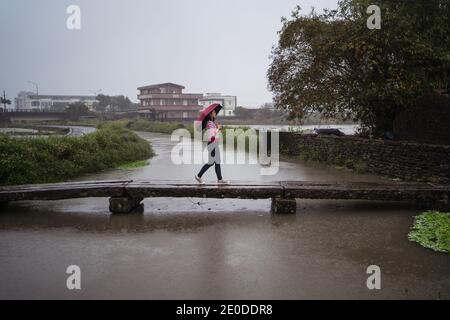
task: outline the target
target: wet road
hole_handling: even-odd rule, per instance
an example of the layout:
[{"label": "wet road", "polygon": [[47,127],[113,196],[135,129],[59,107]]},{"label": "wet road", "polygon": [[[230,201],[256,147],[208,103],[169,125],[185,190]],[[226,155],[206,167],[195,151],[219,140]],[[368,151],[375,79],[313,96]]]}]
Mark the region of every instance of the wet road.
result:
[{"label": "wet road", "polygon": [[[270,200],[188,199],[156,199],[145,199],[143,211],[132,215],[109,215],[107,199],[79,199],[49,202],[26,202],[11,204],[0,209],[0,298],[135,298],[168,299],[250,299],[357,298],[450,299],[450,255],[435,253],[408,241],[406,237],[413,218],[419,211],[408,204],[358,201],[326,201],[298,200],[298,214],[294,216],[272,216],[269,212]],[[223,173],[227,179],[238,180],[380,181],[379,177],[355,174],[351,172],[309,163],[283,160],[277,176],[260,176],[258,165],[223,165]],[[113,170],[83,177],[78,180],[107,179],[191,179],[200,165],[173,165],[170,160],[170,153],[174,144],[167,135],[140,133],[152,142],[157,154],[146,167],[134,170]],[[82,274],[82,290],[70,292],[66,287],[66,267],[74,264],[80,266]],[[381,266],[381,290],[368,291],[366,268],[370,265]],[[214,181],[214,172],[212,168],[205,176],[206,180]]]}]

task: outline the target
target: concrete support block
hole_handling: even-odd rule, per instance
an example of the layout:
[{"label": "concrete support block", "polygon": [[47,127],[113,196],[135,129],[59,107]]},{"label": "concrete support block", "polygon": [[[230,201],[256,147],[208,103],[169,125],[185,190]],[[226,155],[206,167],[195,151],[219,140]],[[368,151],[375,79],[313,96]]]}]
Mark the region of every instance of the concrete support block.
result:
[{"label": "concrete support block", "polygon": [[111,213],[128,213],[132,211],[140,206],[140,202],[144,199],[142,198],[120,197],[113,197],[109,199],[110,206],[109,204],[109,209]]},{"label": "concrete support block", "polygon": [[271,209],[272,214],[295,214],[296,212],[296,200],[293,198],[272,198]]}]

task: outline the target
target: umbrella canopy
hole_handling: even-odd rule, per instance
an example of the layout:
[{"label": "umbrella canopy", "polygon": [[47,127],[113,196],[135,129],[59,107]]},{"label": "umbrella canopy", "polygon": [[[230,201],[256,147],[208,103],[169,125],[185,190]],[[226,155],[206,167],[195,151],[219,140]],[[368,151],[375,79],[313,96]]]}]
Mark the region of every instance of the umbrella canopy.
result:
[{"label": "umbrella canopy", "polygon": [[212,104],[200,112],[200,114],[197,120],[199,123],[201,120],[202,125],[202,129],[203,131],[206,127],[208,120],[209,120],[208,115],[213,111],[215,111],[217,115],[222,108],[222,105],[218,104]]}]

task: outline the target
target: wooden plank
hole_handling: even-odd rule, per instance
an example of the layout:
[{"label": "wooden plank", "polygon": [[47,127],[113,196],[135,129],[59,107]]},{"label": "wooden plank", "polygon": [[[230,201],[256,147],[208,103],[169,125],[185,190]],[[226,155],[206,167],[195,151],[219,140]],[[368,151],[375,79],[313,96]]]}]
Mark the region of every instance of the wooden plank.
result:
[{"label": "wooden plank", "polygon": [[291,198],[326,199],[357,199],[398,201],[407,200],[441,200],[450,198],[450,185],[436,185],[412,183],[376,183],[354,182],[339,183],[335,182],[287,181],[277,182],[269,181],[265,182],[237,181],[228,186],[219,186],[215,183],[200,185],[191,181],[141,180],[110,180],[108,181],[79,181],[64,183],[34,185],[12,186],[0,188],[0,201],[41,200],[56,200],[89,197],[121,197],[126,196],[134,198],[159,197],[191,197],[261,199],[278,197]]},{"label": "wooden plank", "polygon": [[334,183],[328,184],[296,182],[282,182],[285,192],[285,197],[291,198],[322,199],[351,199],[374,200],[397,201],[417,200],[418,199],[437,200],[445,198],[450,194],[450,186],[431,186],[427,184],[391,184],[359,183]]},{"label": "wooden plank", "polygon": [[[137,184],[154,185],[165,185],[186,186],[192,186],[196,187],[201,186],[197,182],[190,180],[134,180],[130,183],[134,184],[139,183]],[[252,181],[232,181],[231,186],[279,186],[281,182],[277,181],[262,181],[258,182]],[[217,186],[217,182],[206,182],[204,186]]]},{"label": "wooden plank", "polygon": [[41,187],[37,185],[33,187],[19,188],[11,188],[8,190],[4,190],[0,191],[0,202],[10,201],[33,200],[58,200],[75,198],[96,197],[109,197],[122,196],[124,189],[124,184],[114,183],[104,183],[106,184],[85,185],[81,184],[69,186],[65,185],[45,186]]},{"label": "wooden plank", "polygon": [[0,187],[0,191],[28,190],[43,189],[58,189],[84,186],[88,186],[121,185],[126,185],[124,184],[134,181],[132,180],[106,180],[102,181],[79,181],[58,183],[40,184],[25,185],[7,186]]},{"label": "wooden plank", "polygon": [[170,197],[223,198],[261,199],[270,198],[276,196],[281,196],[284,190],[278,182],[256,183],[238,182],[225,186],[219,186],[217,183],[200,185],[197,183],[155,182],[147,182],[138,181],[130,183],[126,187],[126,194],[135,197]]},{"label": "wooden plank", "polygon": [[341,186],[368,188],[391,188],[395,189],[412,188],[422,188],[445,189],[449,190],[450,185],[435,185],[430,183],[404,182],[391,182],[387,183],[371,182],[358,182],[360,181],[352,182],[323,182],[301,181],[279,181],[284,186],[294,186],[327,187],[343,187]]}]

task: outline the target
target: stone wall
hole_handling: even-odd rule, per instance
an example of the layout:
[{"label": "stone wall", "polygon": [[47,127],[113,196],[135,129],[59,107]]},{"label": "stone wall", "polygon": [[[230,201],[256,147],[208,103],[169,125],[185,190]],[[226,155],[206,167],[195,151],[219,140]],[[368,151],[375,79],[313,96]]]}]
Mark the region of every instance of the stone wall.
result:
[{"label": "stone wall", "polygon": [[358,172],[365,172],[379,174],[395,178],[414,181],[424,181],[438,183],[450,183],[450,145],[436,145],[394,141],[372,140],[353,137],[343,137],[308,135],[289,132],[280,132],[280,154],[299,157],[305,160],[319,161],[337,166],[341,166],[353,169]]}]

